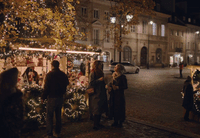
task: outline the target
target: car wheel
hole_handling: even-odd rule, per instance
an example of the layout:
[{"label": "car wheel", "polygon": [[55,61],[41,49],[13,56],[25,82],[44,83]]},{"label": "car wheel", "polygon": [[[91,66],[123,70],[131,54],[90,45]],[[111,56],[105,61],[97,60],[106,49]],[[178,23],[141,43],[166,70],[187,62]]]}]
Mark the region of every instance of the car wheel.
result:
[{"label": "car wheel", "polygon": [[135,73],[137,73],[135,74],[139,73],[139,69],[136,69]]}]

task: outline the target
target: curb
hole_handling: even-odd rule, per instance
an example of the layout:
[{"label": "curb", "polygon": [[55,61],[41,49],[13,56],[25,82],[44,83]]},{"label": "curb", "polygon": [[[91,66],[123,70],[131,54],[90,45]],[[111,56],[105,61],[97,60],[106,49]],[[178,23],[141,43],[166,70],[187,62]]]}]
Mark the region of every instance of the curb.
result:
[{"label": "curb", "polygon": [[188,132],[181,130],[169,127],[163,126],[158,124],[154,124],[144,121],[133,118],[127,118],[127,122],[128,121],[144,125],[158,129],[174,133],[179,135],[186,136],[192,138],[200,138],[200,135],[189,132]]}]

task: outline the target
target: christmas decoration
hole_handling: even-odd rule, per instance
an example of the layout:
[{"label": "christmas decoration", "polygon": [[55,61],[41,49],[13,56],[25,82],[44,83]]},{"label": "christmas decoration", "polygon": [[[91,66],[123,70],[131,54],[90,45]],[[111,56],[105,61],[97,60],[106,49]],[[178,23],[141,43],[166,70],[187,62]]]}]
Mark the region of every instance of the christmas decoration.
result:
[{"label": "christmas decoration", "polygon": [[36,85],[24,86],[23,85],[22,92],[24,93],[25,109],[25,118],[26,122],[32,122],[30,121],[37,122],[38,125],[42,125],[45,124],[46,120],[46,101],[44,101],[44,104],[41,104],[41,95],[43,91],[43,89],[39,86],[35,84]]}]

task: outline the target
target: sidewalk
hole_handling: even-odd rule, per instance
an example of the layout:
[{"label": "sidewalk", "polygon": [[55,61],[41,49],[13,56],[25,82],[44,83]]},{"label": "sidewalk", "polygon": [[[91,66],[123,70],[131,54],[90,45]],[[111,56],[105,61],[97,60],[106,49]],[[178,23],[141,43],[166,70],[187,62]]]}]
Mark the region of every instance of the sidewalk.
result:
[{"label": "sidewalk", "polygon": [[[93,125],[93,122],[88,120],[89,119],[85,118],[82,121],[78,122],[71,122],[67,121],[63,123],[63,126],[61,136],[63,138],[200,138],[200,135],[198,135],[191,133],[185,132],[178,130],[158,125],[152,124],[132,118],[127,118],[123,126],[123,128],[110,127],[113,121],[102,118],[101,123],[106,127],[96,131],[92,129]],[[23,134],[22,138],[43,138],[47,137],[45,129],[45,127],[44,127],[34,131],[24,134]]]}]

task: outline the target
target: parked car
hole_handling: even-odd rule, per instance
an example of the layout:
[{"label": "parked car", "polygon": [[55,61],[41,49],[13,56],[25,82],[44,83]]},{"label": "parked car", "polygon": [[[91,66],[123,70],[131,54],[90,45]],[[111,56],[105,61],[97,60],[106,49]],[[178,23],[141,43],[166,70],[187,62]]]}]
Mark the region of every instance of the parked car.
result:
[{"label": "parked car", "polygon": [[[125,69],[125,73],[139,73],[140,69],[138,66],[134,66],[134,65],[128,62],[121,62],[120,64],[124,65]],[[114,72],[114,67],[118,64],[120,63],[118,62],[114,62],[109,65],[109,70],[112,72]]]}]

